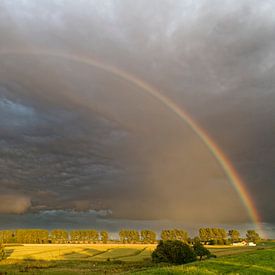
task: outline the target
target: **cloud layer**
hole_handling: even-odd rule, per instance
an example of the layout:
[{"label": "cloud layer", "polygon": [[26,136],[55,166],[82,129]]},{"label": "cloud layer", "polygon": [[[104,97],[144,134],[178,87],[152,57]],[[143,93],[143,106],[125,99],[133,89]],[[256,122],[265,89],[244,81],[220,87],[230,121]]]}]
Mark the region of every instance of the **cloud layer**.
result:
[{"label": "cloud layer", "polygon": [[[275,194],[273,183],[274,179],[275,133],[273,127],[275,120],[274,66],[275,42],[274,2],[270,1],[167,1],[50,1],[16,1],[2,1],[0,5],[0,116],[0,169],[1,213],[13,213],[51,211],[91,211],[110,210],[112,219],[146,219],[150,220],[167,219],[191,222],[247,222],[249,218],[241,201],[224,174],[223,170],[206,147],[188,126],[160,103],[130,83],[98,68],[57,57],[19,54],[1,55],[1,51],[40,50],[70,54],[96,59],[126,71],[153,85],[187,111],[204,128],[230,159],[245,182],[264,221],[275,221],[272,200]],[[15,205],[9,209],[4,202],[19,194]]]}]

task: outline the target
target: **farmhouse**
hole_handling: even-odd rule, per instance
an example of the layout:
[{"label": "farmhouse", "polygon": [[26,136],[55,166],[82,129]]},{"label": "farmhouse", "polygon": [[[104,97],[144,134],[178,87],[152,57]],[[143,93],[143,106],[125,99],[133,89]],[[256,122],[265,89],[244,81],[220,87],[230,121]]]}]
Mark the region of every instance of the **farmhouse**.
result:
[{"label": "farmhouse", "polygon": [[235,246],[255,246],[257,245],[253,242],[242,241],[242,242],[233,243],[232,245]]},{"label": "farmhouse", "polygon": [[246,246],[247,244],[247,242],[245,241],[240,242],[235,243],[231,244],[234,246]]}]

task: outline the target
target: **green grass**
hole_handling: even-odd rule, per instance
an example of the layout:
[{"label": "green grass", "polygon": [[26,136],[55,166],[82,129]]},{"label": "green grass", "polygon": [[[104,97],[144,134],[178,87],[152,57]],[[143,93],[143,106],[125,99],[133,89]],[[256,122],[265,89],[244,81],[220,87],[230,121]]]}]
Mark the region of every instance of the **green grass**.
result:
[{"label": "green grass", "polygon": [[5,260],[0,261],[0,274],[61,274],[147,274],[275,274],[275,243],[266,243],[255,247],[247,247],[217,246],[210,248],[211,252],[216,254],[219,258],[177,266],[173,266],[166,264],[153,264],[150,259],[154,245],[117,245],[113,244],[101,245],[100,244],[92,245],[85,244],[81,245],[39,245],[9,246],[5,248],[7,257]]},{"label": "green grass", "polygon": [[0,273],[5,274],[24,274],[24,272],[29,272],[26,274],[48,274],[52,275],[59,274],[75,274],[123,274],[127,273],[131,274],[134,272],[144,270],[154,266],[151,261],[130,262],[116,261],[101,261],[97,262],[93,261],[71,260],[48,261],[34,260],[36,261],[28,260],[21,261],[11,260],[5,260],[0,263]]},{"label": "green grass", "polygon": [[265,249],[266,250],[261,249],[233,255],[229,256],[225,256],[218,258],[184,265],[176,266],[165,267],[155,268],[151,268],[145,271],[134,273],[139,275],[146,274],[248,274],[246,275],[255,274],[275,274],[275,248]]}]

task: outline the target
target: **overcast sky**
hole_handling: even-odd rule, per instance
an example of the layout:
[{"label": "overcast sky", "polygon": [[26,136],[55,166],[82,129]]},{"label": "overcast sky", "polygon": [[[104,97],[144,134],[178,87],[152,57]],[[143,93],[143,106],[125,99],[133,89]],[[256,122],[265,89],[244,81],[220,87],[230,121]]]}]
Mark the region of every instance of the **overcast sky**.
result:
[{"label": "overcast sky", "polygon": [[254,0],[230,1],[208,0],[202,1],[126,0],[122,1],[0,0],[0,210],[2,227],[39,226],[92,227],[116,230],[122,225],[157,227],[179,224],[189,227],[205,223],[242,225],[249,223],[250,219],[240,198],[229,182],[221,167],[209,150],[188,126],[171,111],[140,88],[102,69],[65,58],[51,55],[31,55],[40,51],[93,58],[124,71],[154,86],[188,113],[210,135],[230,160],[243,180],[263,220],[274,235],[274,224],[275,134],[275,2]]}]

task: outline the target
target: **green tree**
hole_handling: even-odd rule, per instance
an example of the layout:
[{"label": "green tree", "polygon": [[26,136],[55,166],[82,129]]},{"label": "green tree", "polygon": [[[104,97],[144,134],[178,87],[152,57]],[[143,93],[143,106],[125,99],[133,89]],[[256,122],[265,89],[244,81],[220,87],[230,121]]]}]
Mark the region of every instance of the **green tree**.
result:
[{"label": "green tree", "polygon": [[140,236],[138,231],[136,230],[120,230],[119,234],[120,240],[123,243],[138,243],[140,240]]},{"label": "green tree", "polygon": [[199,231],[199,237],[201,240],[202,241],[205,243],[208,241],[208,235],[206,229],[207,228],[200,228]]},{"label": "green tree", "polygon": [[191,262],[196,260],[196,256],[192,248],[187,244],[182,242],[183,241],[176,240],[172,241],[172,240],[163,241],[161,240],[156,248],[153,252],[152,254],[152,258],[153,262],[166,262],[176,264],[182,264]]},{"label": "green tree", "polygon": [[86,236],[86,239],[88,242],[97,243],[99,242],[99,235],[98,231],[94,230],[88,230],[86,234],[87,238]]},{"label": "green tree", "polygon": [[102,243],[106,244],[108,241],[108,232],[106,231],[101,231],[100,234]]},{"label": "green tree", "polygon": [[225,229],[221,228],[219,230],[219,235],[220,239],[225,240],[227,238],[227,234]]},{"label": "green tree", "polygon": [[232,243],[237,242],[238,242],[240,238],[240,234],[239,231],[235,230],[236,229],[232,229],[228,231],[228,235],[230,238]]},{"label": "green tree", "polygon": [[127,241],[126,230],[123,230],[123,229],[119,231],[119,236],[121,244],[122,243],[126,243]]},{"label": "green tree", "polygon": [[221,239],[220,229],[218,228],[211,228],[210,231],[211,229],[210,233],[211,231],[210,238],[210,239],[214,239],[216,240]]},{"label": "green tree", "polygon": [[67,243],[68,241],[68,232],[66,230],[60,229],[55,229],[51,231],[51,238],[53,243]]},{"label": "green tree", "polygon": [[215,239],[215,231],[211,228],[206,228],[207,239],[208,241],[214,239]]},{"label": "green tree", "polygon": [[164,240],[179,240],[185,242],[187,242],[188,237],[188,233],[186,231],[179,229],[170,229],[166,230],[162,230],[161,235],[161,239]]},{"label": "green tree", "polygon": [[257,242],[260,240],[260,237],[258,233],[254,230],[247,230],[246,237],[247,237],[247,241],[256,243]]},{"label": "green tree", "polygon": [[80,235],[79,230],[72,230],[70,233],[70,238],[73,243],[79,243],[80,241]]},{"label": "green tree", "polygon": [[128,233],[128,243],[138,243],[140,240],[140,236],[138,231],[136,230],[129,230]]},{"label": "green tree", "polygon": [[226,241],[227,234],[224,228],[200,228],[199,230],[199,234],[200,238],[205,244],[209,242],[214,243],[220,242],[218,243],[225,243]]},{"label": "green tree", "polygon": [[203,246],[200,242],[196,241],[193,246],[193,247],[195,254],[199,257],[200,261],[201,261],[203,257],[209,257],[211,255],[210,251]]},{"label": "green tree", "polygon": [[192,241],[193,245],[194,244],[197,242],[201,242],[201,241],[200,237],[196,236],[195,236]]},{"label": "green tree", "polygon": [[11,230],[1,230],[0,233],[0,243],[4,244],[5,243],[14,243],[16,241],[15,238],[15,232]]},{"label": "green tree", "polygon": [[175,239],[180,241],[187,242],[188,237],[188,233],[186,231],[179,229],[175,229],[173,230],[174,232]]},{"label": "green tree", "polygon": [[172,233],[171,235],[171,230],[162,230],[161,235],[161,239],[164,241],[168,240],[172,240],[173,238]]},{"label": "green tree", "polygon": [[36,244],[48,243],[49,235],[49,234],[48,230],[38,229],[18,229],[15,234],[16,238],[16,241],[19,243],[38,243]]},{"label": "green tree", "polygon": [[72,230],[70,234],[71,240],[74,243],[97,243],[99,240],[99,233],[95,230],[89,229],[91,230]]},{"label": "green tree", "polygon": [[156,239],[156,233],[154,231],[148,230],[142,230],[140,235],[141,239],[141,242],[146,244],[151,243],[155,243]]}]

